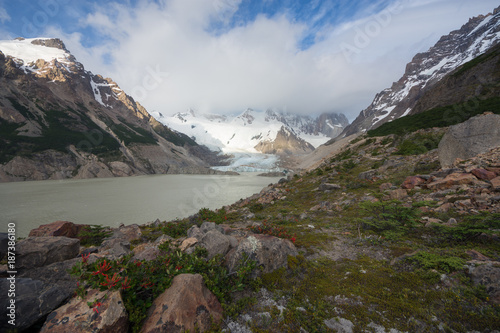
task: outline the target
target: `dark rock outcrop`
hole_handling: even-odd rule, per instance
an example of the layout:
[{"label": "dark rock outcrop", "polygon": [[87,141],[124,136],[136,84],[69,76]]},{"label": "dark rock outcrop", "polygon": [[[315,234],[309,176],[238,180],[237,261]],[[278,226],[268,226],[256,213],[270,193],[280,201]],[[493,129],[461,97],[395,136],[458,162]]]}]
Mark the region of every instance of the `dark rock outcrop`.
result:
[{"label": "dark rock outcrop", "polygon": [[38,267],[49,265],[49,264],[75,258],[79,253],[80,240],[76,239],[64,237],[29,237],[19,242],[16,246],[16,267],[22,271],[24,269],[31,269]]}]

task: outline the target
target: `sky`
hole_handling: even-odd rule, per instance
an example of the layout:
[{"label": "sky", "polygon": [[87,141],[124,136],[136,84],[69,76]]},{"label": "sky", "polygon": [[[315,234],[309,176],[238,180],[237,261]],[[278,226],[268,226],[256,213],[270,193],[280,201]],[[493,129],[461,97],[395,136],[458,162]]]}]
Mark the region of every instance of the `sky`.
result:
[{"label": "sky", "polygon": [[342,112],[351,121],[372,102],[375,94],[388,87],[402,76],[406,65],[416,53],[425,51],[450,31],[458,29],[472,17],[491,12],[498,6],[498,0],[248,0],[15,0],[0,0],[0,39],[47,37],[61,38],[70,52],[91,72],[113,79],[122,88],[150,111],[157,111],[166,116],[192,108],[199,112],[234,114],[249,108],[264,110],[271,107],[298,114],[317,115],[324,112]]}]

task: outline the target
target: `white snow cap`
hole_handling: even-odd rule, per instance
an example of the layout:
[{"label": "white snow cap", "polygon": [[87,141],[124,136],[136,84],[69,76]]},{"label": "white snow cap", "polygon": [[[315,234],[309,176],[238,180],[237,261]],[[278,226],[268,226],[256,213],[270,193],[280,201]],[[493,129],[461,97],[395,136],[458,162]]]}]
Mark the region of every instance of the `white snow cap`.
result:
[{"label": "white snow cap", "polygon": [[19,38],[12,40],[0,40],[0,51],[6,55],[23,61],[25,66],[32,62],[36,62],[39,58],[49,62],[55,59],[60,62],[69,62],[70,53],[62,49],[40,45],[32,44],[33,40],[48,40],[51,38],[36,38],[24,39]]}]

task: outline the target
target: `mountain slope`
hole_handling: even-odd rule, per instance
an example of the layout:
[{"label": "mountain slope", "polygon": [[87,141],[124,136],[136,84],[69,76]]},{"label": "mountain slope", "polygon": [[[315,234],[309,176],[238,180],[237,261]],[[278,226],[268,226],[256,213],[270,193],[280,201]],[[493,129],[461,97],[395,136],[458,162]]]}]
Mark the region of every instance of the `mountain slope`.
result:
[{"label": "mountain slope", "polygon": [[500,39],[500,7],[485,16],[479,16],[471,19],[458,30],[453,31],[440,39],[437,43],[426,52],[417,54],[407,66],[403,76],[389,88],[384,90],[376,95],[371,105],[360,113],[353,123],[343,131],[342,136],[346,136],[378,127],[382,124],[415,112],[425,111],[422,106],[414,110],[420,98],[430,89],[448,74],[464,64],[482,54],[497,44]]},{"label": "mountain slope", "polygon": [[200,158],[213,155],[208,149],[199,146],[190,138],[174,131],[158,122],[139,104],[121,90],[115,82],[85,70],[66,49],[62,41],[55,39],[20,39],[0,42],[0,135],[0,177],[1,181],[124,176],[142,174],[165,173],[201,173],[214,172],[207,169],[209,164]]}]

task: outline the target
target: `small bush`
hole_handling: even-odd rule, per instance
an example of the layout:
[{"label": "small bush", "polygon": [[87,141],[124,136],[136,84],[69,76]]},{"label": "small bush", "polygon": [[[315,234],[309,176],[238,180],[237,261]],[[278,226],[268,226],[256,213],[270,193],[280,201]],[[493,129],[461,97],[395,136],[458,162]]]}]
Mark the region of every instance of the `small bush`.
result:
[{"label": "small bush", "polygon": [[89,225],[81,229],[77,236],[80,240],[80,245],[85,246],[97,246],[101,245],[104,239],[110,236],[112,232],[109,227],[104,227],[101,225]]},{"label": "small bush", "polygon": [[364,213],[368,215],[368,219],[363,219],[362,223],[366,229],[371,229],[384,235],[389,238],[393,238],[400,234],[410,231],[415,228],[418,224],[419,211],[412,207],[410,208],[402,206],[400,201],[395,200],[383,201],[375,202],[365,201],[360,203],[360,207]]},{"label": "small bush", "polygon": [[412,263],[425,270],[435,269],[440,272],[448,274],[455,271],[463,269],[463,267],[466,261],[462,258],[447,256],[442,256],[435,254],[427,252],[422,251],[413,256],[405,259]]}]

